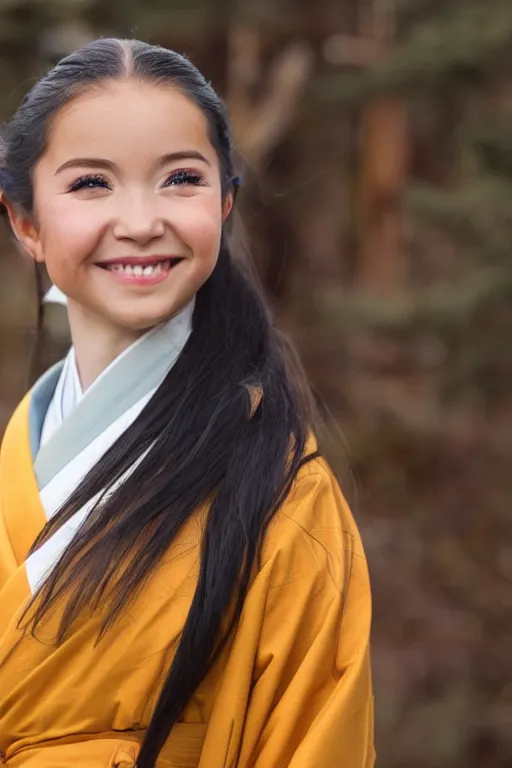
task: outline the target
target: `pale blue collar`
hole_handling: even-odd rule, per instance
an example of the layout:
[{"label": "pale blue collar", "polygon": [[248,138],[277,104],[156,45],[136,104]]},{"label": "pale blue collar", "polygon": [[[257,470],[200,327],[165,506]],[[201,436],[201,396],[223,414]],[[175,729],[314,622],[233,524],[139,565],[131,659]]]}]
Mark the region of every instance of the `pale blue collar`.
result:
[{"label": "pale blue collar", "polygon": [[30,440],[36,477],[40,488],[45,486],[67,463],[80,454],[89,443],[97,437],[123,413],[145,396],[158,388],[180,355],[192,331],[192,318],[195,304],[194,300],[175,316],[154,328],[138,340],[117,358],[86,391],[48,440],[44,446],[40,446],[40,438],[45,416],[58,387],[59,380],[65,373],[64,362],[59,363],[47,372],[35,385],[32,391],[29,412]]}]

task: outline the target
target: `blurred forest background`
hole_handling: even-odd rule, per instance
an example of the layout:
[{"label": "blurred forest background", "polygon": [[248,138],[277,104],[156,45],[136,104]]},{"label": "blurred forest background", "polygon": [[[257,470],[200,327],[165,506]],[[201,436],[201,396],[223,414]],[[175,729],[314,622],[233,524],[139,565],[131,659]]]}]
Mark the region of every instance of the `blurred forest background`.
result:
[{"label": "blurred forest background", "polygon": [[[98,35],[134,36],[187,53],[211,80],[230,107],[244,182],[240,203],[258,269],[280,319],[296,340],[313,382],[340,427],[344,442],[332,441],[333,461],[351,471],[345,488],[361,527],[371,568],[374,597],[373,661],[376,694],[378,766],[391,768],[511,768],[512,755],[512,0],[144,0],[107,3],[94,0],[0,0],[0,118],[8,118],[34,80],[60,57]],[[28,359],[36,322],[34,278],[31,265],[16,251],[4,226],[0,246],[0,428],[25,390]],[[48,312],[45,342],[47,356],[62,355],[66,342],[64,324],[56,308]]]}]

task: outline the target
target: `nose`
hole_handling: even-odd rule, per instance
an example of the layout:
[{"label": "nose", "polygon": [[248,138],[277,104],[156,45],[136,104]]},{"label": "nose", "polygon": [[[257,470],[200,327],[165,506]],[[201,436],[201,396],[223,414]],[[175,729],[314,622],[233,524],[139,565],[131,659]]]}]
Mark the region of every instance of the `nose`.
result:
[{"label": "nose", "polygon": [[140,245],[144,245],[163,236],[165,232],[164,220],[159,212],[158,202],[142,195],[135,195],[128,199],[124,198],[114,225],[114,236],[118,239],[132,240]]}]

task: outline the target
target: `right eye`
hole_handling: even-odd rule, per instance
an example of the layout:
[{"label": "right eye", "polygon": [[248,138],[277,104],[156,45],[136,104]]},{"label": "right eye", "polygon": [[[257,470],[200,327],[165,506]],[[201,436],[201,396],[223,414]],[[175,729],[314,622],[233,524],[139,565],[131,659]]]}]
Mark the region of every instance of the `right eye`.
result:
[{"label": "right eye", "polygon": [[69,187],[69,191],[72,192],[78,191],[82,189],[93,189],[100,188],[111,189],[109,182],[104,176],[98,175],[86,175],[79,178]]}]

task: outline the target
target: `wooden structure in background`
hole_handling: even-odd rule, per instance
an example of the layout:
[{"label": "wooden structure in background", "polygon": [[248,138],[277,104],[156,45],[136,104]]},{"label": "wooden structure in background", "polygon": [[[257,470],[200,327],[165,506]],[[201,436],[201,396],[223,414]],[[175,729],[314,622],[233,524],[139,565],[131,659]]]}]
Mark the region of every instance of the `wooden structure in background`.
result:
[{"label": "wooden structure in background", "polygon": [[[358,250],[355,273],[355,288],[362,292],[377,295],[388,295],[400,289],[404,283],[403,234],[403,203],[408,167],[408,131],[406,105],[398,98],[387,94],[372,96],[363,107],[360,119],[360,146],[359,172],[355,188]],[[396,34],[394,21],[393,0],[360,0],[358,36],[337,35],[329,41],[329,58],[335,63],[356,68],[364,68],[375,65],[391,48]]]}]

